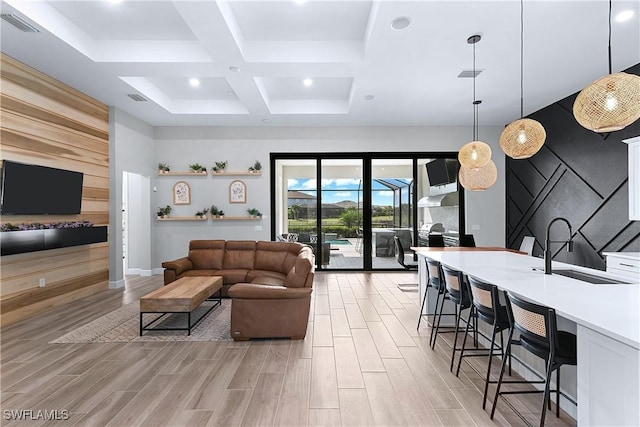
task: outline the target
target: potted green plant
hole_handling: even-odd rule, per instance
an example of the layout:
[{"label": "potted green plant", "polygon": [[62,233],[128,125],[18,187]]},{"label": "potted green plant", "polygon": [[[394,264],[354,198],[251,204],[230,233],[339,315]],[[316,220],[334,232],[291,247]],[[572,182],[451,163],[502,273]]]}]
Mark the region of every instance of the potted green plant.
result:
[{"label": "potted green plant", "polygon": [[206,168],[201,165],[197,163],[189,165],[189,169],[194,173],[206,173]]},{"label": "potted green plant", "polygon": [[170,166],[164,163],[159,163],[158,165],[158,169],[160,173],[166,173],[170,171]]},{"label": "potted green plant", "polygon": [[262,168],[260,161],[256,160],[254,164],[253,165],[249,167],[249,172],[254,173],[260,173],[260,172]]},{"label": "potted green plant", "polygon": [[262,215],[262,214],[258,209],[254,208],[249,208],[248,210],[247,208],[247,213],[253,218],[261,217]]},{"label": "potted green plant", "polygon": [[226,170],[228,163],[228,161],[224,160],[226,161],[215,162],[215,164],[212,168],[213,172],[218,173],[224,173]]},{"label": "potted green plant", "polygon": [[168,205],[164,207],[159,207],[157,213],[157,217],[160,218],[167,218],[172,210],[172,207]]},{"label": "potted green plant", "polygon": [[200,211],[197,211],[195,215],[197,216],[195,217],[201,218],[201,219],[206,217],[207,213],[209,212],[209,208],[205,208]]},{"label": "potted green plant", "polygon": [[218,208],[216,205],[212,205],[210,209],[210,213],[212,217],[217,218],[223,218],[224,216],[224,211]]}]

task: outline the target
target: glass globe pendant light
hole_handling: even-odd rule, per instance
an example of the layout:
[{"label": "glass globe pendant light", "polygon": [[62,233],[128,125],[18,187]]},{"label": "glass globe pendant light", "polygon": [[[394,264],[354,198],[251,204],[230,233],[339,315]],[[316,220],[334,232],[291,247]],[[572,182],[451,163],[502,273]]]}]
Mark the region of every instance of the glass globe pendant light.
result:
[{"label": "glass globe pendant light", "polygon": [[523,0],[520,1],[520,16],[521,26],[520,49],[520,113],[521,118],[507,125],[501,134],[499,141],[500,146],[506,155],[514,159],[525,159],[530,157],[537,153],[542,147],[546,139],[546,132],[544,128],[538,121],[524,117],[523,84],[523,59],[524,21],[523,17],[524,13]]},{"label": "glass globe pendant light", "polygon": [[608,42],[608,60],[609,74],[595,81],[583,89],[577,96],[573,106],[573,113],[578,123],[587,129],[600,133],[606,133],[621,130],[640,118],[640,76],[629,74],[622,72],[612,74],[611,43],[611,24],[612,0],[609,4]]}]

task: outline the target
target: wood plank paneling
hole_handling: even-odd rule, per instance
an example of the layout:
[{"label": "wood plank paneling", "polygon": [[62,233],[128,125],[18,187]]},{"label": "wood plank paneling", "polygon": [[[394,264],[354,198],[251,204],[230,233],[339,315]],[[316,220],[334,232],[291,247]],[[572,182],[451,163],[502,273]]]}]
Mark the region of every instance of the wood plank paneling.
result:
[{"label": "wood plank paneling", "polygon": [[[3,119],[0,128],[2,143],[1,159],[76,171],[84,173],[82,206],[80,215],[4,215],[1,223],[46,223],[64,221],[90,221],[97,225],[109,225],[109,112],[107,106],[3,54],[0,57],[0,113]],[[109,262],[108,243],[14,255],[2,257],[1,296],[2,326],[102,290],[108,287]],[[45,278],[46,287],[39,287],[39,278]]]}]

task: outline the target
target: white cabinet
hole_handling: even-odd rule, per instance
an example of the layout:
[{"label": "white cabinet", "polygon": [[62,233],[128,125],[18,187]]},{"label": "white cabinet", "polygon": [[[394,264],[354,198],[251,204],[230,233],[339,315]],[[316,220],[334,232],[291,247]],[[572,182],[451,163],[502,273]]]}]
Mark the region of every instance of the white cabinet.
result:
[{"label": "white cabinet", "polygon": [[578,361],[577,365],[578,405],[577,425],[604,426],[640,426],[640,407],[638,403],[640,399],[640,350],[627,345],[579,324],[577,330],[577,339]]},{"label": "white cabinet", "polygon": [[629,200],[629,220],[640,220],[640,136],[628,139],[622,141],[628,145],[628,178]]},{"label": "white cabinet", "polygon": [[636,252],[603,252],[603,255],[606,256],[606,271],[614,275],[624,277],[630,280],[634,283],[640,283],[640,253]]}]

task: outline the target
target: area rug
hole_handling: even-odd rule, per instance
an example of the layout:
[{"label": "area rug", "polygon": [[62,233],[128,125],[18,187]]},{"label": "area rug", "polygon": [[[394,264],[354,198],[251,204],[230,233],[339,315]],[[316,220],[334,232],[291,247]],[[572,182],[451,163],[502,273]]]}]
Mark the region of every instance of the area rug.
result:
[{"label": "area rug", "polygon": [[[216,308],[191,330],[191,335],[187,336],[187,331],[145,331],[143,336],[139,336],[139,305],[138,301],[124,306],[107,314],[52,341],[49,343],[84,343],[107,342],[137,342],[160,341],[230,341],[230,321],[231,299],[222,299],[222,305]],[[186,327],[186,315],[182,314],[166,316],[152,327]],[[192,313],[192,318],[196,319],[210,306],[211,302],[206,302]],[[154,314],[146,314],[144,320],[146,324],[153,320]]]}]

